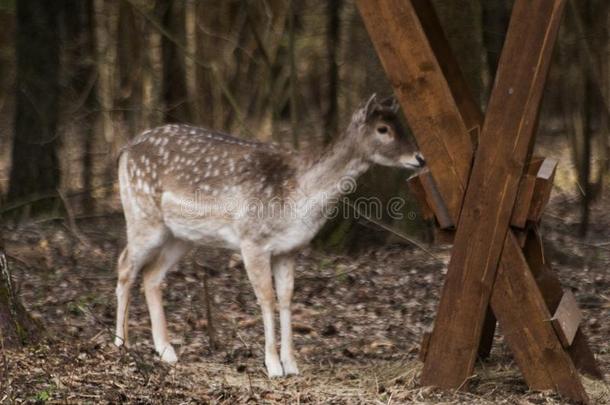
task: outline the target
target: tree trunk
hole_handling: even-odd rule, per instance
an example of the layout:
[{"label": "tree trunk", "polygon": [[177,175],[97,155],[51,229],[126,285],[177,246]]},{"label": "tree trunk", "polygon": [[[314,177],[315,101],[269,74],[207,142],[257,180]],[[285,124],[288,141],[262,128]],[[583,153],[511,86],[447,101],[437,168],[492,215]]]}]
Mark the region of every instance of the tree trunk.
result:
[{"label": "tree trunk", "polygon": [[70,82],[70,89],[74,98],[83,104],[81,114],[84,118],[78,125],[82,128],[80,132],[82,147],[81,152],[82,176],[83,193],[81,197],[81,203],[85,212],[92,212],[94,208],[94,200],[92,195],[93,179],[93,144],[95,133],[95,122],[96,116],[95,112],[98,108],[96,78],[94,30],[94,15],[93,0],[65,0],[63,12],[66,29],[65,36],[62,40],[64,47],[68,49],[68,75]]},{"label": "tree trunk", "polygon": [[328,107],[325,116],[325,126],[324,143],[329,144],[333,138],[338,132],[338,101],[339,71],[337,58],[340,41],[340,33],[341,13],[343,0],[329,0],[328,3],[328,18],[326,38],[327,55],[328,63]]},{"label": "tree trunk", "polygon": [[145,37],[141,16],[137,15],[130,3],[122,1],[119,6],[118,29],[118,40],[115,45],[117,49],[117,74],[118,90],[116,102],[121,112],[117,115],[121,117],[119,121],[124,129],[123,132],[126,136],[121,143],[134,136],[141,128],[138,127],[142,102],[142,67],[143,53],[149,51],[144,46]]},{"label": "tree trunk", "polygon": [[12,156],[12,165],[9,182],[8,200],[13,202],[27,200],[33,201],[23,206],[16,213],[22,217],[42,214],[48,212],[56,205],[58,188],[60,179],[60,169],[57,152],[59,145],[57,129],[59,106],[59,78],[60,68],[58,27],[60,11],[60,3],[52,1],[21,0],[16,3],[17,15],[16,48],[17,67],[16,90],[16,110]]},{"label": "tree trunk", "polygon": [[[584,89],[582,123],[584,140],[583,155],[581,160],[580,177],[580,182],[583,188],[581,208],[580,237],[584,237],[587,235],[590,215],[590,207],[591,203],[594,198],[594,189],[591,179],[592,141],[593,135],[593,117],[596,101],[594,95],[596,91],[595,87],[594,79],[590,73],[590,69],[594,69],[598,66],[591,66],[588,70],[585,66],[589,63],[594,65],[595,61],[589,59],[587,38],[582,39],[585,41],[585,51],[580,50],[580,58],[581,58]],[[594,22],[591,7],[594,1],[590,0],[583,4],[583,21],[586,28],[587,36],[594,35],[596,29],[592,25]]]},{"label": "tree trunk", "polygon": [[[592,146],[594,134],[595,117],[600,117],[598,125],[606,125],[601,115],[608,115],[608,110],[604,98],[599,71],[599,61],[594,55],[591,44],[598,42],[594,38],[597,32],[596,20],[600,17],[596,14],[601,11],[596,1],[592,0],[582,3],[571,0],[570,4],[572,12],[570,21],[575,34],[577,47],[574,51],[578,62],[577,69],[580,80],[575,88],[570,89],[570,98],[574,98],[574,94],[580,92],[580,105],[576,106],[573,113],[575,130],[573,137],[574,154],[578,177],[578,185],[581,196],[580,225],[579,232],[582,237],[586,236],[588,230],[591,204],[601,189],[602,178],[604,170],[600,167],[599,178],[597,182],[592,182]],[[600,127],[600,133],[605,135],[606,129]],[[605,141],[601,148],[605,149]],[[603,156],[605,150],[601,150]],[[601,111],[598,106],[602,106]]]},{"label": "tree trunk", "polygon": [[191,114],[192,123],[199,125],[203,125],[202,113],[202,99],[199,95],[200,88],[198,74],[197,76],[198,68],[196,61],[199,57],[198,53],[197,22],[197,4],[195,0],[187,0],[185,3],[185,38],[186,44],[185,46],[187,55],[184,55],[186,88],[188,96],[189,103],[192,107]]},{"label": "tree trunk", "polygon": [[16,295],[14,289],[11,275],[3,248],[1,238],[0,241],[0,347],[7,347],[22,346],[34,342],[40,337],[41,331],[41,326],[34,320],[29,315]]},{"label": "tree trunk", "polygon": [[115,83],[117,51],[116,43],[118,27],[118,2],[106,2],[103,0],[94,0],[95,20],[95,33],[98,74],[98,92],[99,102],[101,106],[102,130],[105,139],[111,146],[113,152],[116,148],[113,113],[114,109]]},{"label": "tree trunk", "polygon": [[299,145],[298,123],[297,116],[297,98],[298,90],[296,60],[295,28],[296,12],[295,0],[290,0],[289,5],[289,19],[288,23],[289,29],[289,45],[290,79],[290,118],[292,137],[292,144],[295,149],[298,149]]},{"label": "tree trunk", "polygon": [[185,8],[183,2],[176,1],[174,2],[158,2],[158,15],[164,28],[171,36],[171,38],[163,34],[162,43],[163,77],[162,91],[165,104],[165,122],[191,122],[192,118],[188,96],[185,69],[185,55],[178,47],[174,41],[178,41],[179,44],[184,45],[186,41],[185,24]]},{"label": "tree trunk", "polygon": [[162,36],[158,29],[150,24],[146,24],[144,28],[144,42],[147,49],[145,53],[144,67],[142,78],[142,107],[143,111],[141,125],[143,127],[151,127],[156,126],[162,123],[164,118],[160,108],[162,101],[162,82],[163,72],[162,49]]}]

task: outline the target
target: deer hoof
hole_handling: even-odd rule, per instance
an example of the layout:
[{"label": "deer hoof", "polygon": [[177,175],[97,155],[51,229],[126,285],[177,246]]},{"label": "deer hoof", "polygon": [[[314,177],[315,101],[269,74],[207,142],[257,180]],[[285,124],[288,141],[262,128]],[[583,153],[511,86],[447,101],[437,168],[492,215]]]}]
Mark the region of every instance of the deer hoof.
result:
[{"label": "deer hoof", "polygon": [[161,349],[157,349],[157,351],[160,356],[162,361],[167,363],[172,364],[176,363],[178,359],[176,354],[172,346],[168,344],[168,345],[163,346]]},{"label": "deer hoof", "polygon": [[284,373],[284,375],[288,376],[291,375],[299,375],[299,372],[298,367],[295,360],[293,358],[292,360],[286,361],[282,361]]},{"label": "deer hoof", "polygon": [[282,366],[281,364],[278,358],[278,360],[266,362],[266,366],[269,378],[273,378],[281,377],[284,375]]}]

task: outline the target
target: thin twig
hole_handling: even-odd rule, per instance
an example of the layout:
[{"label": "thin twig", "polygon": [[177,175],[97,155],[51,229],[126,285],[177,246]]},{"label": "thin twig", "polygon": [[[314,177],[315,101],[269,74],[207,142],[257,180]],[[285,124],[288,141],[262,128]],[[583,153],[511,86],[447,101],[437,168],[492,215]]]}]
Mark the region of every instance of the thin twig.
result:
[{"label": "thin twig", "polygon": [[[57,197],[57,193],[49,193],[47,194],[40,194],[34,195],[26,199],[22,199],[18,200],[11,204],[7,204],[3,206],[0,210],[0,215],[33,203],[44,200]],[[80,190],[77,192],[70,193],[67,197],[73,197],[94,191],[114,187],[114,183],[107,183],[93,188]]]},{"label": "thin twig", "polygon": [[203,273],[203,284],[204,304],[206,313],[207,323],[207,331],[210,348],[212,352],[217,348],[217,344],[216,333],[213,320],[212,307],[213,306],[212,301],[210,297],[208,285],[208,268],[204,264],[199,262],[196,259],[195,263]]},{"label": "thin twig", "polygon": [[64,206],[66,213],[67,221],[69,226],[68,228],[77,239],[84,245],[91,248],[91,244],[85,235],[81,232],[76,223],[74,215],[70,205],[64,193],[59,189],[56,190]]},{"label": "thin twig", "polygon": [[427,249],[420,243],[409,237],[403,233],[395,229],[366,215],[357,207],[348,200],[346,198],[346,203],[352,208],[363,218],[368,221],[389,232],[405,240],[418,248],[423,251],[427,254],[432,258],[440,263],[445,263],[443,261]]}]

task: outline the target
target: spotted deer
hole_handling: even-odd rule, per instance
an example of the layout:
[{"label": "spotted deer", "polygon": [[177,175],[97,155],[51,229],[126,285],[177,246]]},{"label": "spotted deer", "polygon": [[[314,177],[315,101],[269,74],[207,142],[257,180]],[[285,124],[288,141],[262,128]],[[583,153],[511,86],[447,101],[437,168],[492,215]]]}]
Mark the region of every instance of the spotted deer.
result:
[{"label": "spotted deer", "polygon": [[[127,344],[128,311],[130,290],[138,273],[142,271],[145,296],[150,315],[154,346],[163,361],[172,363],[178,360],[169,339],[162,301],[161,284],[166,274],[195,244],[228,248],[240,252],[249,278],[262,311],[265,340],[265,363],[269,377],[299,374],[293,350],[290,308],[294,282],[294,253],[309,243],[325,222],[328,205],[348,190],[340,184],[346,179],[355,179],[375,163],[416,169],[424,164],[413,143],[405,134],[396,116],[398,106],[394,100],[380,101],[373,95],[364,106],[355,112],[347,129],[326,151],[313,160],[270,144],[249,141],[201,128],[185,125],[166,125],[143,132],[124,148],[119,159],[118,174],[127,230],[127,245],[120,256],[118,265],[116,345]],[[274,324],[274,280],[277,297],[281,335],[281,351],[277,354]]]}]

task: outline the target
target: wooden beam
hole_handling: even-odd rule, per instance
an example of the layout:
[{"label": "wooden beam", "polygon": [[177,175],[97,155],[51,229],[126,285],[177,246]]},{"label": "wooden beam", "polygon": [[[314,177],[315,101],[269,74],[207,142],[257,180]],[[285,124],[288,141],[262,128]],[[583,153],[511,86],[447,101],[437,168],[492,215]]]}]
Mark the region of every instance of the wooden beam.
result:
[{"label": "wooden beam", "polygon": [[564,0],[516,0],[505,44],[476,154],[459,221],[447,275],[421,380],[423,384],[451,388],[463,387],[473,371],[485,316],[497,268],[507,235],[509,223],[528,152],[534,138],[533,133],[546,77],[564,5]]},{"label": "wooden beam", "polygon": [[454,223],[451,218],[449,211],[441,195],[437,185],[429,170],[425,168],[416,175],[411,177],[409,180],[410,185],[416,196],[421,202],[423,201],[424,210],[428,209],[433,213],[433,217],[436,218],[438,225],[441,229],[450,229],[454,227]]},{"label": "wooden beam", "polygon": [[422,340],[420,346],[419,357],[418,355],[420,362],[425,362],[426,357],[428,349],[431,333],[432,332],[427,331],[422,334]]},{"label": "wooden beam", "polygon": [[[551,315],[514,235],[509,232],[506,237],[502,257],[491,298],[491,305],[500,325],[501,330],[530,388],[536,390],[554,390],[576,401],[587,403],[588,399],[572,360],[561,344],[549,320]],[[432,354],[429,350],[428,357]]]},{"label": "wooden beam", "polygon": [[523,176],[520,182],[516,200],[511,219],[511,226],[522,229],[526,227],[532,201],[534,197],[534,193],[536,182],[536,177],[528,173]]},{"label": "wooden beam", "polygon": [[547,158],[533,157],[526,168],[525,174],[522,178],[520,183],[516,201],[511,220],[511,225],[522,229],[526,227],[528,221],[538,223],[542,216],[544,209],[548,203],[552,189],[557,163],[556,159]]},{"label": "wooden beam", "polygon": [[535,157],[530,160],[530,161],[520,182],[519,188],[511,220],[511,225],[518,228],[522,229],[526,227],[527,222],[530,209],[534,196],[534,192],[536,184],[536,176],[543,162],[543,158]]},{"label": "wooden beam", "polygon": [[462,118],[462,114],[454,99],[454,95],[427,37],[411,0],[357,0],[357,5],[368,32],[383,66],[404,111],[419,147],[427,161],[440,193],[447,206],[453,223],[457,222],[470,169],[473,153],[473,146],[469,132]]},{"label": "wooden beam", "polygon": [[603,381],[605,379],[604,374],[600,368],[589,345],[587,337],[581,328],[579,328],[574,338],[573,344],[569,347],[568,352],[578,370],[592,378]]},{"label": "wooden beam", "polygon": [[473,94],[466,81],[444,32],[439,19],[433,6],[430,0],[412,0],[411,2],[418,16],[419,20],[446,79],[465,125],[471,133],[471,137],[474,146],[478,144],[478,137],[483,121],[483,115],[479,106]]},{"label": "wooden beam", "polygon": [[428,197],[424,188],[421,176],[417,174],[410,177],[407,181],[411,194],[413,194],[418,202],[421,212],[422,218],[426,220],[430,220],[435,218],[434,212],[428,201]]},{"label": "wooden beam", "polygon": [[557,309],[551,320],[553,326],[564,348],[567,348],[571,346],[582,319],[582,314],[574,296],[571,291],[567,291],[563,296]]},{"label": "wooden beam", "polygon": [[544,209],[548,203],[552,189],[557,165],[557,161],[553,159],[547,158],[542,163],[536,175],[535,190],[534,188],[533,198],[528,215],[528,220],[536,223],[539,222],[543,214]]},{"label": "wooden beam", "polygon": [[[531,271],[542,294],[550,314],[555,313],[558,306],[563,295],[563,290],[560,282],[557,276],[546,261],[540,235],[535,225],[528,230],[528,234],[523,251]],[[587,338],[581,328],[579,328],[570,347],[569,346],[568,352],[578,370],[591,377],[596,379],[603,380],[604,376],[596,361],[594,356],[589,346]]]},{"label": "wooden beam", "polygon": [[[400,98],[409,119],[417,119],[413,128],[416,137],[420,143],[424,145],[423,150],[429,161],[436,155],[443,164],[432,169],[437,182],[442,183],[441,195],[444,200],[447,195],[453,196],[453,201],[461,201],[465,188],[457,179],[460,172],[453,164],[461,158],[465,138],[460,130],[450,131],[451,125],[441,125],[433,135],[436,139],[426,144],[426,125],[420,121],[438,117],[433,115],[439,112],[449,113],[453,119],[456,105],[465,127],[471,131],[471,145],[476,145],[483,118],[476,101],[470,92],[460,71],[429,0],[367,2],[362,0],[357,3],[386,72],[396,87],[410,82],[408,76],[415,72],[414,80],[419,80],[425,83],[424,78],[440,79],[440,83],[435,86],[421,86],[419,90],[427,95],[420,99],[419,94],[406,93],[404,88],[395,88],[396,93]],[[601,373],[589,348],[584,334],[579,328],[573,344],[569,349],[570,355],[580,369],[590,375],[600,378]],[[545,272],[546,276],[536,280],[547,280],[539,285],[546,299],[552,299],[552,295],[544,293],[558,287],[561,295],[561,287],[553,272]],[[401,15],[396,18],[374,17],[376,7],[394,10],[398,7],[407,7],[408,19]],[[494,322],[486,322],[485,332],[481,340],[480,355],[487,353],[490,347]],[[422,67],[440,67],[447,80],[445,87],[445,77],[438,77],[438,68],[434,69],[427,75],[419,74]],[[425,333],[421,356],[426,356],[430,335]],[[415,25],[407,36],[405,25]],[[447,96],[447,86],[455,102],[454,104]],[[452,235],[454,233],[436,229],[443,235]],[[444,145],[447,149],[447,154],[437,148]],[[419,18],[420,26],[414,16],[413,9]],[[428,37],[421,37],[421,27]],[[434,55],[430,54],[428,46],[432,48]],[[459,209],[452,208],[454,216]],[[430,103],[441,103],[439,107]],[[405,59],[410,63],[403,66]],[[386,25],[392,28],[386,32]],[[424,186],[419,183],[420,192]],[[456,160],[448,159],[456,155]],[[449,173],[444,173],[446,165]],[[458,125],[452,126],[456,128],[462,128]]]}]

